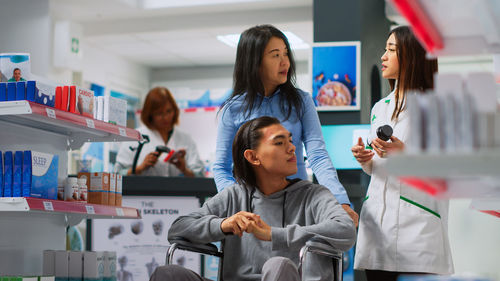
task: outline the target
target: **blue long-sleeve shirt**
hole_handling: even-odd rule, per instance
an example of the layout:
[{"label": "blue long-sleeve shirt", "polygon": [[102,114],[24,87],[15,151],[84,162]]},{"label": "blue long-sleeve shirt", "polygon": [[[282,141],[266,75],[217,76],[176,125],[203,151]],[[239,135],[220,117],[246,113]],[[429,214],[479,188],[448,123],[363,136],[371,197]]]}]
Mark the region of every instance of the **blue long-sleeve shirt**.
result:
[{"label": "blue long-sleeve shirt", "polygon": [[[325,145],[317,112],[312,99],[308,93],[299,90],[299,94],[302,99],[303,105],[303,115],[300,120],[294,111],[288,120],[284,121],[286,114],[282,112],[280,100],[282,97],[278,88],[274,94],[268,97],[259,95],[255,102],[256,106],[253,109],[251,114],[246,119],[243,111],[245,94],[234,98],[234,101],[225,106],[221,113],[218,128],[216,147],[216,159],[213,166],[214,179],[219,192],[230,185],[234,184],[235,180],[232,175],[232,143],[236,133],[240,126],[249,120],[263,116],[271,116],[280,120],[285,128],[292,133],[293,144],[296,146],[296,154],[298,170],[296,174],[290,177],[307,179],[303,153],[304,145],[310,165],[320,184],[328,188],[335,196],[340,204],[350,204],[346,191],[339,181],[336,171],[326,150]],[[258,105],[262,99],[262,105]]]}]

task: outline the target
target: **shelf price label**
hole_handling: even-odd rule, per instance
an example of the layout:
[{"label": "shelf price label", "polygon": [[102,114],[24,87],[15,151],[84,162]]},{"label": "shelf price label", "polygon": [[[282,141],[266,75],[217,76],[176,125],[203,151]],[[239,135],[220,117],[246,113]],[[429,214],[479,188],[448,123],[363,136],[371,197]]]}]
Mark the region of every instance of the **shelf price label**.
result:
[{"label": "shelf price label", "polygon": [[90,119],[86,119],[87,127],[90,128],[94,129],[95,127],[94,120]]},{"label": "shelf price label", "polygon": [[48,201],[43,201],[44,209],[47,211],[54,211],[54,210],[52,202]]},{"label": "shelf price label", "polygon": [[124,216],[124,210],[121,208],[116,208],[116,212],[118,216]]},{"label": "shelf price label", "polygon": [[46,108],[46,112],[48,117],[51,118],[56,119],[56,115],[55,110],[50,108]]},{"label": "shelf price label", "polygon": [[126,137],[127,136],[126,131],[124,128],[119,127],[118,130],[119,128],[119,133],[121,136]]},{"label": "shelf price label", "polygon": [[91,205],[87,205],[85,206],[86,208],[87,214],[93,215],[94,213],[95,215],[95,210],[93,206]]}]

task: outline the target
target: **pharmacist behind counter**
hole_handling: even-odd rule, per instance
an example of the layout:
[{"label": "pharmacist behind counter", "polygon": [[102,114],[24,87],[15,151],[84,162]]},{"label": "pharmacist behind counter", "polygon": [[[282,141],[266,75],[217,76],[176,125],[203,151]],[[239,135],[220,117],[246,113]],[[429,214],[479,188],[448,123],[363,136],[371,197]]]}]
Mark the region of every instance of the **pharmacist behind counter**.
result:
[{"label": "pharmacist behind counter", "polygon": [[[137,129],[141,134],[149,135],[150,142],[145,144],[142,149],[138,158],[136,169],[136,174],[150,176],[170,176],[203,177],[205,168],[199,156],[195,141],[188,135],[175,127],[179,122],[179,115],[180,111],[170,91],[164,87],[157,87],[150,90],[145,100],[141,115],[142,126]],[[138,142],[123,142],[117,156],[117,166],[121,173],[129,175],[132,174],[132,167],[135,154],[129,147],[137,148]],[[163,152],[158,152],[156,146],[167,146],[172,151],[169,153]]]}]

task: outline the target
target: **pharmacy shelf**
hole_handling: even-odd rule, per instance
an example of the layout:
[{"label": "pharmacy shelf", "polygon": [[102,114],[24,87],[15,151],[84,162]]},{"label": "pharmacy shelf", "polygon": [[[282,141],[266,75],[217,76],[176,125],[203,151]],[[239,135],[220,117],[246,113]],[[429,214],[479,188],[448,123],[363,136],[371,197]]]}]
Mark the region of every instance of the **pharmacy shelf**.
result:
[{"label": "pharmacy shelf", "polygon": [[43,199],[17,197],[19,198],[0,198],[0,225],[2,225],[2,235],[0,235],[0,272],[4,275],[23,275],[27,276],[36,275],[42,275],[43,271],[42,267],[43,251],[47,249],[62,250],[66,249],[66,227],[75,225],[84,219],[114,218],[131,219],[140,219],[141,217],[137,209],[76,202],[71,202]]},{"label": "pharmacy shelf", "polygon": [[136,219],[140,219],[141,217],[137,209],[126,207],[120,207],[96,204],[91,204],[83,202],[73,202],[25,197],[8,197],[6,198],[0,198],[0,212],[26,212],[30,213],[34,212],[43,213],[62,213],[71,216],[76,216],[82,218],[94,219],[101,218],[113,218]]},{"label": "pharmacy shelf", "polygon": [[[425,48],[435,56],[452,56],[500,53],[500,27],[498,23],[500,12],[495,6],[494,1],[484,0],[471,1],[465,0],[436,0],[432,1],[420,0],[392,0],[393,5],[400,14],[404,16],[412,27],[415,34],[420,40]],[[453,13],[446,12],[453,6]]]},{"label": "pharmacy shelf", "polygon": [[483,176],[500,177],[500,149],[495,149],[491,150],[485,150],[468,153],[438,154],[425,153],[412,155],[402,154],[398,155],[394,155],[387,160],[387,168],[392,175],[401,176],[412,176],[434,178],[443,178],[443,174],[449,177],[469,177]]},{"label": "pharmacy shelf", "polygon": [[108,142],[131,141],[137,141],[141,139],[140,133],[136,130],[108,123],[81,115],[64,111],[32,102],[23,100],[24,101],[12,101],[0,102],[0,120],[13,125],[19,125],[25,127],[29,127],[61,135],[67,137],[69,141],[69,148],[74,149],[78,148],[85,142]]},{"label": "pharmacy shelf", "polygon": [[469,198],[473,199],[472,207],[483,212],[500,217],[500,150],[485,150],[472,153],[440,154],[430,154],[408,155],[402,154],[393,156],[388,159],[386,167],[390,174],[398,177],[403,183],[426,192],[438,198],[448,199],[451,198]]}]

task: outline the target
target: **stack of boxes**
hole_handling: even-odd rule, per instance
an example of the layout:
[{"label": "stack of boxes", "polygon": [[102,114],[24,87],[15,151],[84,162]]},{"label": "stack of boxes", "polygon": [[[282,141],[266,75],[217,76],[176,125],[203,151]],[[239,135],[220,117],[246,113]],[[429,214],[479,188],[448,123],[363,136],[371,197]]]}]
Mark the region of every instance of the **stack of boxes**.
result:
[{"label": "stack of boxes", "polygon": [[29,197],[51,199],[57,199],[58,156],[46,153],[29,151],[10,151],[0,152],[0,197]]},{"label": "stack of boxes", "polygon": [[55,280],[60,281],[100,280],[105,281],[116,281],[116,252],[108,251],[100,251],[96,252],[92,251],[79,252],[81,251],[45,250],[43,254],[43,275],[50,276],[55,276]]}]

